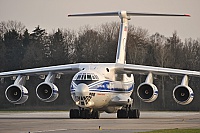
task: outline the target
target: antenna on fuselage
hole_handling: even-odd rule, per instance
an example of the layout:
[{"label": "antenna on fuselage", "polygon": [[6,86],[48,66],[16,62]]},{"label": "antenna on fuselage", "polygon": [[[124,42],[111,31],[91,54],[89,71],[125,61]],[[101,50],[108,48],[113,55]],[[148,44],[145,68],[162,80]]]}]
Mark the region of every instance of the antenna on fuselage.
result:
[{"label": "antenna on fuselage", "polygon": [[118,12],[108,12],[92,13],[75,14],[69,14],[68,17],[85,16],[119,16],[119,17],[121,20],[119,36],[118,40],[118,44],[116,58],[116,63],[126,64],[126,44],[128,28],[128,20],[130,20],[130,16],[183,16],[190,17],[190,15],[188,14],[165,14],[149,13],[137,13],[124,11],[120,11]]}]

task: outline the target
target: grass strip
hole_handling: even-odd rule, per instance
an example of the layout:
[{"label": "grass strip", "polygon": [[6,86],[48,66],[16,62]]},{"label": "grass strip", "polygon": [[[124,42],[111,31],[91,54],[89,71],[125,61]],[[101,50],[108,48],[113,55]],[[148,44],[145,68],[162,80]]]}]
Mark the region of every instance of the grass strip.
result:
[{"label": "grass strip", "polygon": [[157,130],[146,132],[144,133],[200,133],[200,129],[165,129],[161,130]]}]

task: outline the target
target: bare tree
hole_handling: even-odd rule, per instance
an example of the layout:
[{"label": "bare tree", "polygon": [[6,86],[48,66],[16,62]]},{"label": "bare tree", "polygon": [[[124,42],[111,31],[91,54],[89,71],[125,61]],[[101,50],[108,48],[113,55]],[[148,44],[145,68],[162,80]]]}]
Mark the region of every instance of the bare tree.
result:
[{"label": "bare tree", "polygon": [[120,23],[114,22],[110,22],[112,23],[106,23],[101,25],[99,30],[98,30],[101,36],[101,42],[102,42],[100,47],[101,55],[101,56],[103,60],[100,62],[115,62],[115,57],[117,49],[119,29]]},{"label": "bare tree", "polygon": [[139,27],[140,28],[137,28],[132,25],[130,25],[129,28],[128,36],[127,41],[127,62],[134,64],[144,64],[146,53],[146,47],[148,43],[148,31]]},{"label": "bare tree", "polygon": [[63,35],[64,39],[63,37],[64,41],[63,39],[64,43],[64,51],[66,60],[65,60],[66,62],[64,63],[74,63],[75,61],[75,45],[76,35],[75,31],[67,29],[66,28],[63,32]]},{"label": "bare tree", "polygon": [[166,67],[178,68],[181,69],[179,68],[184,68],[184,66],[182,64],[184,61],[185,60],[183,56],[184,54],[182,52],[183,47],[183,43],[177,34],[177,32],[175,31],[172,36],[172,37],[167,38],[166,47],[168,50],[168,56],[167,60],[168,59],[166,63]]},{"label": "bare tree", "polygon": [[0,36],[0,61],[1,59],[0,67],[0,71],[4,70],[5,66],[5,61],[6,61],[5,57],[5,53],[6,49],[5,51],[5,46],[3,42],[3,40]]},{"label": "bare tree", "polygon": [[150,37],[150,44],[154,46],[156,51],[155,51],[154,55],[155,53],[155,61],[157,65],[161,67],[165,67],[165,63],[166,63],[169,52],[168,54],[168,50],[165,44],[167,40],[167,38],[163,35],[158,34],[160,33],[156,33]]},{"label": "bare tree", "polygon": [[99,39],[100,36],[98,32],[89,28],[90,27],[85,27],[85,29],[80,30],[79,33],[78,37],[75,42],[76,49],[75,50],[77,51],[75,51],[77,58],[77,62],[98,62],[98,60],[99,50],[101,46],[99,45],[101,45]]},{"label": "bare tree", "polygon": [[2,37],[6,32],[14,30],[15,31],[20,34],[22,34],[23,33],[25,29],[25,25],[22,23],[17,21],[9,20],[7,22],[5,21],[1,21],[0,24],[0,36]]}]

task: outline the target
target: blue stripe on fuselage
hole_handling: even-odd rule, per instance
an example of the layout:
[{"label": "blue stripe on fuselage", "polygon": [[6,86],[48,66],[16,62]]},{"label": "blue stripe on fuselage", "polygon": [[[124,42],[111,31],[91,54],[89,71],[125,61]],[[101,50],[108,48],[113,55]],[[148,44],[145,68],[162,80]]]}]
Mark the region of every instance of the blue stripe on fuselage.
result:
[{"label": "blue stripe on fuselage", "polygon": [[132,83],[131,87],[127,88],[129,89],[119,88],[109,88],[106,86],[99,87],[95,90],[92,91],[106,92],[131,92],[133,90],[134,86]]},{"label": "blue stripe on fuselage", "polygon": [[[131,86],[127,89],[121,88],[109,88],[108,85],[112,82],[114,81],[104,80],[106,81],[103,81],[99,82],[99,81],[95,83],[91,83],[94,84],[91,86],[94,86],[89,89],[90,91],[105,92],[121,93],[125,92],[123,93],[128,93],[132,91],[134,88],[134,84],[133,82],[125,83],[127,82],[121,84],[131,84],[128,86]],[[71,85],[71,92],[74,92],[75,90],[76,89],[72,86],[74,85]],[[96,87],[99,86],[101,87]]]}]

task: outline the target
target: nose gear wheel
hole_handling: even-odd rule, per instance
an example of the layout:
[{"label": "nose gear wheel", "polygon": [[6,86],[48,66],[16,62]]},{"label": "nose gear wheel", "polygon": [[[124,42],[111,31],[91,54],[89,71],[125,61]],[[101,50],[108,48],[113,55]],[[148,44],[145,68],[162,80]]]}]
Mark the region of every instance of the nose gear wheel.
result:
[{"label": "nose gear wheel", "polygon": [[79,118],[86,119],[91,119],[89,118],[94,119],[99,119],[100,115],[99,111],[97,111],[93,110],[92,112],[88,109],[72,109],[71,108],[70,113],[69,115],[71,119],[75,119]]}]

